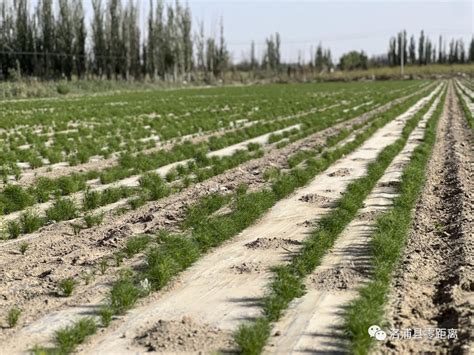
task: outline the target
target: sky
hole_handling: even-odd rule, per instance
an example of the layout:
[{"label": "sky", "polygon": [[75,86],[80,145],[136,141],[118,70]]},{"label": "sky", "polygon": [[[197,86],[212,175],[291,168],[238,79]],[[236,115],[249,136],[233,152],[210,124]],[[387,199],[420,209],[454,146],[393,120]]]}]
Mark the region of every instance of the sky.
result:
[{"label": "sky", "polygon": [[[389,38],[403,29],[417,38],[422,28],[438,47],[439,34],[447,38],[463,38],[467,45],[474,34],[474,0],[449,0],[439,1],[413,0],[377,0],[367,1],[347,0],[343,1],[337,0],[252,0],[187,0],[193,15],[194,25],[199,21],[204,21],[206,34],[217,33],[219,20],[222,16],[224,23],[225,37],[232,56],[235,61],[249,56],[251,40],[256,42],[257,54],[262,54],[266,37],[278,31],[282,39],[282,57],[284,61],[297,59],[300,52],[308,60],[311,52],[319,43],[332,49],[333,58],[337,60],[341,54],[350,50],[364,50],[368,55],[386,54]],[[134,0],[139,2],[141,22],[146,23],[149,0]],[[87,14],[91,14],[91,0],[83,0]]]},{"label": "sky", "polygon": [[456,38],[463,37],[466,43],[474,34],[474,0],[468,1],[453,0],[449,1],[348,1],[309,1],[267,1],[263,0],[245,1],[218,1],[188,0],[194,16],[204,19],[209,28],[221,15],[224,20],[226,38],[230,48],[236,58],[240,58],[243,52],[248,56],[250,41],[255,40],[257,44],[257,50],[263,50],[264,39],[271,33],[279,31],[282,38],[282,55],[285,60],[297,58],[299,49],[303,51],[308,60],[311,48],[321,42],[324,47],[330,47],[335,58],[350,50],[365,50],[369,55],[386,53],[389,38],[404,28],[418,39],[420,30],[424,29],[437,45],[439,35]]}]

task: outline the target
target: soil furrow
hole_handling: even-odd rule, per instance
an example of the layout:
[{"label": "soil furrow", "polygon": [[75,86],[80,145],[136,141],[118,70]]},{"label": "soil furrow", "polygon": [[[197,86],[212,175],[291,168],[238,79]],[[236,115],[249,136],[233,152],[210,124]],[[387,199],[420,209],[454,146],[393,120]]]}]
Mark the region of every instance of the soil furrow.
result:
[{"label": "soil furrow", "polygon": [[431,337],[411,340],[392,340],[385,343],[384,351],[410,353],[422,351],[430,352],[473,353],[472,343],[474,288],[473,258],[474,220],[474,169],[473,138],[460,108],[457,97],[451,89],[447,101],[447,108],[439,124],[436,144],[428,167],[426,184],[416,208],[414,220],[401,265],[393,282],[393,290],[389,307],[389,322],[390,328],[412,331],[416,328],[427,329],[445,328],[457,330],[457,337],[453,339]]}]

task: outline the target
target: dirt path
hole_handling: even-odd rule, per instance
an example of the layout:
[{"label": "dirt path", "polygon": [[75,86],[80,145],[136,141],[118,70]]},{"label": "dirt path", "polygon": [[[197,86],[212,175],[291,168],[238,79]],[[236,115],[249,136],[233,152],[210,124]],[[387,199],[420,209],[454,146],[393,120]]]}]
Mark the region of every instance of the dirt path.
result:
[{"label": "dirt path", "polygon": [[[30,248],[25,256],[20,256],[15,245],[2,247],[5,254],[1,261],[0,270],[5,277],[0,282],[0,295],[4,300],[2,308],[6,311],[7,307],[16,305],[26,310],[21,324],[31,324],[35,319],[71,304],[87,304],[104,294],[101,284],[106,284],[108,279],[100,278],[89,287],[77,286],[77,297],[67,300],[54,296],[56,282],[65,277],[77,277],[81,272],[94,265],[100,258],[113,253],[132,235],[145,232],[153,232],[160,228],[174,226],[187,204],[210,192],[219,190],[223,188],[231,190],[242,183],[247,183],[252,188],[262,188],[266,183],[262,176],[266,167],[286,168],[288,156],[301,149],[324,145],[326,138],[335,134],[342,129],[364,122],[371,117],[368,113],[353,120],[338,124],[292,144],[282,149],[273,150],[262,158],[246,163],[239,167],[157,202],[149,204],[136,211],[120,216],[111,216],[104,225],[85,231],[74,237],[66,233],[71,233],[69,225],[62,224],[47,227],[38,234],[38,238],[31,240]],[[0,338],[13,337],[14,331],[3,329],[0,334]],[[401,129],[399,125],[395,125],[396,130]],[[68,243],[63,242],[65,238],[69,239]],[[337,179],[344,179],[342,175]],[[400,119],[406,119],[406,115]]]},{"label": "dirt path", "polygon": [[344,318],[344,307],[357,296],[357,288],[370,278],[371,266],[369,245],[375,221],[376,215],[388,210],[397,194],[397,188],[404,168],[409,161],[413,152],[422,140],[427,121],[431,117],[439,102],[439,96],[411,134],[405,146],[399,155],[393,160],[376,186],[364,202],[364,206],[337,239],[332,249],[328,252],[314,272],[308,277],[305,283],[307,293],[302,297],[293,301],[284,317],[274,325],[272,333],[278,335],[271,338],[264,353],[278,354],[282,353],[301,354],[309,352],[325,354],[332,353],[343,353],[347,351],[347,338],[342,329]]},{"label": "dirt path", "polygon": [[457,329],[457,339],[448,341],[436,339],[396,340],[387,343],[384,349],[406,353],[418,351],[463,354],[474,353],[472,328],[474,329],[473,309],[474,301],[474,177],[474,140],[459,105],[458,99],[452,90],[448,98],[448,109],[439,124],[437,139],[427,172],[427,182],[416,208],[414,221],[409,237],[401,266],[393,282],[393,291],[389,308],[389,326],[397,329],[430,328]]},{"label": "dirt path", "polygon": [[[231,241],[204,257],[179,277],[168,291],[153,295],[140,306],[131,311],[112,327],[96,338],[85,348],[84,353],[135,353],[145,350],[133,339],[146,336],[150,328],[156,328],[157,322],[176,323],[184,319],[191,319],[196,330],[206,327],[218,328],[223,336],[236,329],[239,324],[260,314],[259,300],[262,296],[271,276],[269,268],[287,260],[288,252],[297,249],[308,231],[308,226],[313,219],[326,213],[351,181],[364,175],[369,162],[373,161],[382,149],[396,140],[400,134],[407,119],[413,115],[427,99],[424,99],[406,113],[402,115],[379,130],[356,151],[339,160],[325,172],[316,177],[309,185],[299,190],[290,197],[279,202],[256,224],[248,228]],[[171,340],[164,346],[171,346],[178,351],[187,351],[188,344],[185,338],[182,344],[175,345]]]}]

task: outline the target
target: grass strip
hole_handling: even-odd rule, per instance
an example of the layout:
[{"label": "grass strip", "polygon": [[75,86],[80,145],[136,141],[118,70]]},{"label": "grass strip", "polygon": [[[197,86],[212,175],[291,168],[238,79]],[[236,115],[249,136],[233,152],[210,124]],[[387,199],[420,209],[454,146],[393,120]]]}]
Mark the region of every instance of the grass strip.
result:
[{"label": "grass strip", "polygon": [[474,132],[474,119],[473,114],[468,106],[466,101],[464,97],[461,94],[462,89],[459,86],[456,92],[457,96],[460,103],[465,116],[469,126]]},{"label": "grass strip", "polygon": [[[147,254],[146,267],[135,273],[124,271],[113,285],[109,295],[109,303],[97,313],[102,317],[102,326],[107,327],[110,323],[113,315],[122,314],[133,306],[139,298],[145,296],[152,290],[160,290],[175,276],[190,266],[204,254],[212,248],[233,237],[252,224],[279,200],[310,181],[315,175],[327,169],[330,165],[343,156],[350,153],[360,146],[376,131],[418,101],[418,96],[382,114],[380,118],[370,124],[367,129],[357,135],[355,139],[331,151],[324,152],[321,156],[315,159],[309,159],[304,167],[298,167],[285,174],[277,176],[272,184],[272,188],[254,192],[247,192],[241,188],[236,191],[236,197],[233,202],[231,213],[217,216],[211,215],[228,201],[224,198],[214,197],[209,202],[208,197],[203,198],[198,204],[190,208],[184,223],[193,227],[190,236],[179,236],[162,233],[158,236],[159,246],[150,250]],[[269,333],[269,322],[267,318],[258,320],[253,327],[241,327],[239,334],[249,334],[245,338],[248,344],[252,343],[255,349],[262,347]],[[32,351],[36,354],[56,354],[57,348],[47,349],[40,347],[35,347]],[[410,120],[414,124],[427,109],[427,105]]]},{"label": "grass strip", "polygon": [[95,333],[97,329],[96,321],[89,317],[87,318],[83,318],[74,323],[73,325],[57,330],[55,334],[55,342],[56,346],[53,348],[47,348],[36,346],[32,349],[32,352],[37,355],[63,355],[72,353],[77,347],[80,344],[89,336]]},{"label": "grass strip", "polygon": [[293,299],[302,296],[304,292],[303,282],[306,276],[312,272],[320,263],[323,257],[332,246],[340,234],[355,216],[367,197],[392,161],[401,151],[405,145],[411,133],[435,100],[434,98],[408,121],[403,129],[401,137],[392,144],[383,149],[374,162],[369,165],[366,175],[350,183],[334,209],[329,214],[322,217],[316,228],[304,242],[301,251],[293,257],[289,263],[274,268],[274,279],[270,285],[267,293],[262,302],[263,315],[253,323],[241,325],[235,334],[235,339],[243,354],[260,354],[270,335],[270,323],[277,321]]},{"label": "grass strip", "polygon": [[345,328],[350,338],[350,349],[353,354],[366,354],[375,341],[368,336],[367,328],[373,324],[382,324],[384,313],[384,308],[390,288],[392,275],[400,260],[413,217],[412,212],[425,183],[425,170],[435,142],[437,122],[442,113],[446,94],[445,94],[426,128],[423,141],[414,151],[409,163],[405,168],[401,179],[399,196],[395,200],[391,209],[376,219],[375,231],[371,240],[371,250],[374,270],[372,280],[365,286],[360,289],[358,298],[350,304],[345,317]]}]

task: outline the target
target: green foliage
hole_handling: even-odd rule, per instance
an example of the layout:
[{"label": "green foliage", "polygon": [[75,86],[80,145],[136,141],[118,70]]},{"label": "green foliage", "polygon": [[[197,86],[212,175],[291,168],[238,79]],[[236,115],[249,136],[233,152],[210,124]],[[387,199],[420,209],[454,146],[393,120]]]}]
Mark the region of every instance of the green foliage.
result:
[{"label": "green foliage", "polygon": [[345,70],[367,69],[368,65],[368,57],[363,51],[359,52],[355,51],[351,51],[341,56],[339,64],[340,69]]},{"label": "green foliage", "polygon": [[60,289],[61,293],[66,297],[69,297],[72,293],[76,285],[76,281],[72,278],[67,278],[62,280],[58,283],[59,291]]},{"label": "green foliage", "polygon": [[108,327],[110,324],[112,320],[113,314],[113,309],[108,306],[103,306],[99,311],[99,315],[101,319],[102,326],[104,327]]},{"label": "green foliage", "polygon": [[26,192],[23,188],[17,185],[7,185],[3,190],[0,195],[0,205],[2,209],[3,214],[8,214],[12,212],[22,210],[34,203],[34,200],[31,195]]},{"label": "green foliage", "polygon": [[253,324],[249,325],[241,325],[234,336],[234,338],[239,347],[242,354],[249,355],[257,355],[261,353],[265,345],[265,340],[269,337],[270,333],[270,325],[268,321],[264,318],[258,318]]},{"label": "green foliage", "polygon": [[368,327],[373,324],[379,324],[383,321],[384,306],[387,301],[387,295],[389,291],[392,274],[399,261],[400,256],[403,250],[412,218],[412,211],[425,182],[425,171],[436,137],[436,124],[441,114],[446,94],[444,95],[432,117],[427,124],[423,141],[414,151],[408,164],[404,169],[401,179],[399,194],[395,199],[391,209],[377,218],[374,233],[371,240],[371,248],[374,272],[371,281],[361,288],[358,296],[349,306],[345,315],[345,329],[351,341],[350,346],[351,351],[355,353],[367,353],[374,342],[367,334]]},{"label": "green foliage", "polygon": [[106,258],[102,258],[99,262],[98,264],[98,268],[102,275],[106,275],[105,274],[109,266],[108,259]]},{"label": "green foliage", "polygon": [[141,292],[139,288],[135,286],[130,277],[122,277],[116,282],[115,282],[110,292],[110,306],[114,313],[118,314],[122,314],[133,306],[140,296]]},{"label": "green foliage", "polygon": [[138,253],[144,250],[148,244],[151,240],[150,236],[146,235],[138,235],[140,236],[135,236],[130,238],[126,243],[126,245],[124,249],[125,255],[129,258]]},{"label": "green foliage", "polygon": [[74,351],[76,347],[80,344],[89,336],[95,333],[97,329],[97,326],[93,318],[82,318],[76,322],[72,325],[58,330],[55,334],[55,341],[57,345],[57,352],[60,354],[68,354]]},{"label": "green foliage", "polygon": [[96,214],[94,215],[92,214],[88,214],[84,216],[84,221],[86,225],[87,228],[91,228],[94,226],[99,225],[102,223],[104,216],[103,214]]},{"label": "green foliage", "polygon": [[20,317],[21,313],[22,313],[20,309],[16,308],[12,308],[8,311],[7,318],[7,322],[10,328],[12,328],[16,326]]},{"label": "green foliage", "polygon": [[[434,99],[406,123],[401,137],[391,145],[382,150],[373,163],[369,164],[367,174],[349,184],[346,190],[334,209],[318,221],[318,225],[305,241],[301,250],[291,258],[290,262],[274,268],[274,278],[266,295],[263,300],[264,322],[272,322],[278,320],[283,312],[294,298],[299,297],[303,294],[302,280],[320,263],[324,255],[333,245],[339,235],[354,217],[359,209],[363,206],[363,202],[394,158],[403,148],[410,134],[434,100]],[[344,153],[345,149],[349,151],[354,149],[363,142],[373,130],[375,126],[370,126],[365,133],[357,136],[355,140],[336,150],[337,154],[328,154],[322,157],[319,163],[315,162],[307,166],[304,170],[299,168],[294,169],[289,173],[283,175],[273,183],[272,189],[279,199],[291,193],[296,187],[304,183],[320,169],[324,168]],[[246,326],[236,334],[236,339],[241,347],[241,351],[261,351],[259,346],[263,347],[268,337],[268,333],[261,332],[258,339],[248,336],[244,337],[241,333],[247,334],[252,333],[252,328],[257,326],[259,320],[251,325]],[[363,334],[367,334],[367,326]]]},{"label": "green foliage", "polygon": [[21,226],[19,222],[15,221],[12,220],[7,223],[7,233],[10,239],[16,239],[21,233]]},{"label": "green foliage", "polygon": [[65,198],[61,198],[54,201],[53,206],[46,210],[46,216],[48,221],[53,221],[58,222],[62,221],[69,220],[76,218],[78,212],[76,207],[73,201],[69,199]]},{"label": "green foliage", "polygon": [[24,255],[28,249],[29,248],[29,244],[26,242],[21,242],[19,246],[19,250],[22,255]]},{"label": "green foliage", "polygon": [[40,217],[36,214],[32,212],[28,211],[24,213],[23,213],[20,218],[20,222],[22,231],[23,234],[31,233],[39,229],[44,223],[44,219]]}]

